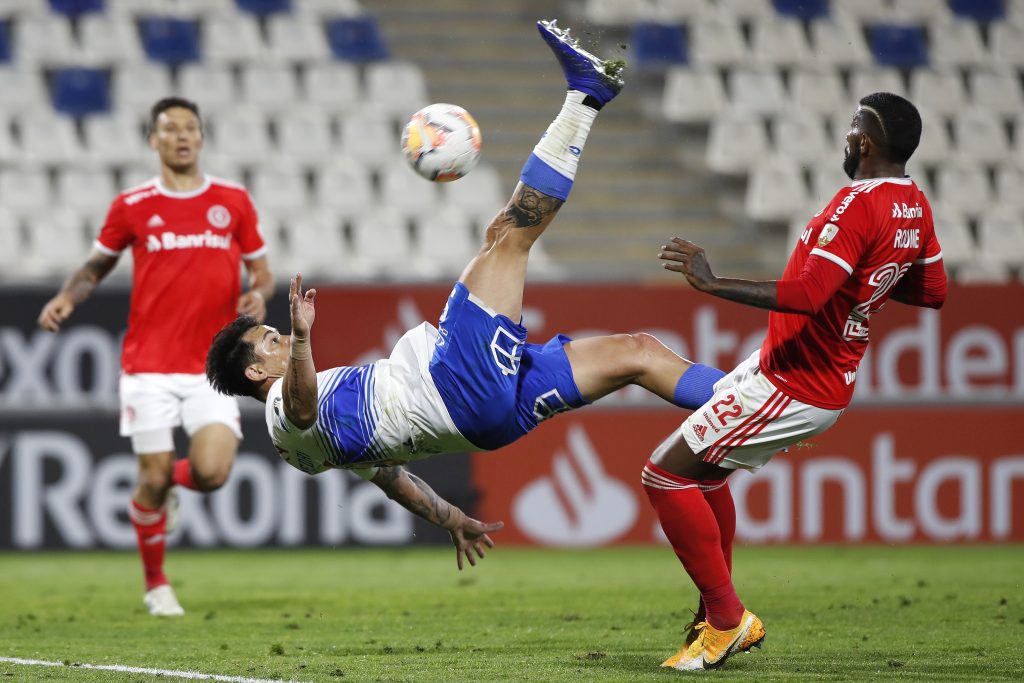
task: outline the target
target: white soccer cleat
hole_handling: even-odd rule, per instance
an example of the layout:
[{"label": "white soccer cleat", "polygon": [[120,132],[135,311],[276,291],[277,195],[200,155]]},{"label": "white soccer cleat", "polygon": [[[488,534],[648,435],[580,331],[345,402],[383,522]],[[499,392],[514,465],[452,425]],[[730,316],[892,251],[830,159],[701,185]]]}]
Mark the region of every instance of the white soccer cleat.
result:
[{"label": "white soccer cleat", "polygon": [[168,492],[164,507],[166,512],[165,525],[165,534],[170,534],[177,528],[180,518],[180,498],[177,487],[171,487]]},{"label": "white soccer cleat", "polygon": [[182,616],[186,613],[178,601],[173,590],[169,584],[164,584],[146,592],[144,596],[144,603],[151,615],[165,617]]}]

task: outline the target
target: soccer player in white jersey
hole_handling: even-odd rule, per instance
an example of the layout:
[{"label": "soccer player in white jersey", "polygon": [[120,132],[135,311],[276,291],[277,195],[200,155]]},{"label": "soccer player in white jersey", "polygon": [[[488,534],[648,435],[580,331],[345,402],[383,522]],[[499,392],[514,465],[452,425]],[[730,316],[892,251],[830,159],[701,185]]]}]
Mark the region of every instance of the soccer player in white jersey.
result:
[{"label": "soccer player in white jersey", "polygon": [[547,417],[588,404],[630,383],[639,385],[678,405],[694,408],[705,402],[721,371],[685,361],[648,334],[623,335],[575,340],[559,335],[542,345],[526,343],[527,330],[521,325],[523,292],[530,249],[567,198],[589,130],[600,109],[617,95],[623,84],[615,67],[587,53],[551,22],[538,22],[538,30],[558,58],[569,85],[564,106],[535,149],[508,204],[487,227],[483,248],[462,273],[435,328],[427,322],[403,335],[388,358],[364,366],[335,368],[316,373],[308,337],[315,313],[315,289],[303,293],[301,277],[296,275],[290,290],[292,329],[291,337],[243,316],[219,332],[208,355],[207,372],[214,386],[227,393],[253,396],[265,402],[268,429],[275,446],[285,461],[310,474],[333,468],[351,468],[416,514],[451,531],[460,570],[464,559],[473,565],[491,543],[488,534],[502,526],[475,521],[439,497],[401,464],[443,453],[497,449],[521,437]]},{"label": "soccer player in white jersey", "polygon": [[[130,248],[134,262],[130,312],[122,356],[122,375],[120,381],[121,435],[130,437],[138,462],[138,479],[128,511],[135,529],[145,577],[145,603],[151,615],[174,616],[184,614],[163,570],[168,494],[174,484],[201,491],[212,491],[223,485],[231,469],[241,435],[237,402],[214,391],[203,374],[206,351],[216,331],[240,313],[262,320],[274,286],[253,204],[244,187],[201,173],[198,161],[204,137],[196,103],[172,96],[159,101],[151,109],[149,144],[160,160],[160,175],[141,185],[124,190],[113,202],[87,262],[71,275],[58,294],[44,306],[37,322],[45,329],[56,332],[76,306],[84,302],[115,265],[123,251]],[[188,457],[176,461],[172,430],[181,425],[190,438]],[[249,290],[241,294],[240,263],[244,263],[249,275]]]},{"label": "soccer player in white jersey", "polygon": [[702,249],[677,237],[661,249],[665,268],[683,274],[694,288],[714,296],[770,310],[767,336],[761,348],[714,386],[714,395],[653,453],[642,474],[644,487],[674,550],[700,592],[701,602],[682,648],[662,665],[683,670],[718,668],[733,652],[749,650],[765,637],[764,624],[741,604],[731,581],[731,552],[736,516],[726,478],[738,468],[756,471],[780,450],[828,429],[839,417],[852,398],[858,365],[867,347],[870,318],[889,300],[920,307],[941,308],[946,296],[946,278],[929,202],[904,168],[921,139],[921,118],[912,103],[892,93],[874,93],[861,99],[848,134],[844,169],[852,181],[812,218],[801,235],[780,280],[762,282],[714,277]]}]

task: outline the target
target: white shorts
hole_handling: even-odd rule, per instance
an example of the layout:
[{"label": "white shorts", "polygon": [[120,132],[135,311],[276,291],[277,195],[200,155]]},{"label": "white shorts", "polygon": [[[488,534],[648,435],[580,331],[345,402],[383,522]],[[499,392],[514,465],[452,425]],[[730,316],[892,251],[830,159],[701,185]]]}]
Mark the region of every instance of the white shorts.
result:
[{"label": "white shorts", "polygon": [[[216,392],[203,374],[138,373],[121,375],[119,385],[121,409],[120,434],[127,437],[156,432],[165,432],[168,436],[175,427],[182,426],[189,436],[208,424],[223,423],[241,440],[240,415],[236,399]],[[156,441],[145,439],[147,443],[167,444],[167,436]],[[145,448],[146,453],[152,450],[174,450],[172,445],[167,448]]]},{"label": "white shorts", "polygon": [[714,385],[714,396],[683,423],[676,433],[684,438],[691,450],[706,462],[727,469],[741,468],[755,471],[767,463],[775,453],[806,438],[822,432],[834,424],[843,411],[824,409],[799,402],[783,393],[759,371],[759,349]]}]

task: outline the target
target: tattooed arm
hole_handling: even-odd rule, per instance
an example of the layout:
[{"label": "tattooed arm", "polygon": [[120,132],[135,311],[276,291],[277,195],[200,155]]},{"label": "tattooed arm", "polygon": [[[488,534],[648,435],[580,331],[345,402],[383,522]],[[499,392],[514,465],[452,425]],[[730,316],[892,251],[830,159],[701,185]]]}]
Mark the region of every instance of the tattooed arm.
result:
[{"label": "tattooed arm", "polygon": [[448,530],[456,549],[458,569],[462,571],[465,557],[471,566],[476,566],[476,560],[485,556],[484,547],[490,548],[494,546],[488,534],[504,527],[502,522],[487,524],[469,517],[460,509],[441,498],[427,483],[400,466],[380,467],[371,481],[384,491],[387,496],[426,521]]},{"label": "tattooed arm", "polygon": [[102,279],[110,272],[117,263],[118,257],[109,255],[94,250],[84,264],[69,277],[58,294],[45,304],[37,320],[38,324],[45,330],[56,332],[62,323],[68,318],[76,306],[89,298]]},{"label": "tattooed arm", "polygon": [[310,341],[310,332],[315,316],[314,301],[316,290],[311,289],[302,294],[302,275],[298,274],[291,280],[289,294],[292,330],[288,364],[285,370],[282,395],[285,415],[292,424],[302,429],[307,429],[316,422],[318,392],[315,366],[312,357]]},{"label": "tattooed arm", "polygon": [[546,227],[551,221],[564,202],[560,199],[547,195],[521,182],[517,186],[508,204],[499,216],[499,220],[518,228]]}]

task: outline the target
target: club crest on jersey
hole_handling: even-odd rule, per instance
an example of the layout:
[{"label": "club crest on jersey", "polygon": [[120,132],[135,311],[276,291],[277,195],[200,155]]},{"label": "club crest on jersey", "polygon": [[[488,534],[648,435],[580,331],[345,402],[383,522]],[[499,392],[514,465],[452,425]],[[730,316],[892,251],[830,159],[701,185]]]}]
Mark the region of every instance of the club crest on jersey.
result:
[{"label": "club crest on jersey", "polygon": [[832,223],[827,223],[822,229],[817,241],[817,245],[819,248],[823,248],[833,241],[839,231],[839,227]]},{"label": "club crest on jersey", "polygon": [[226,228],[231,222],[231,215],[227,208],[218,204],[210,207],[207,212],[207,220],[212,227],[220,229]]}]

